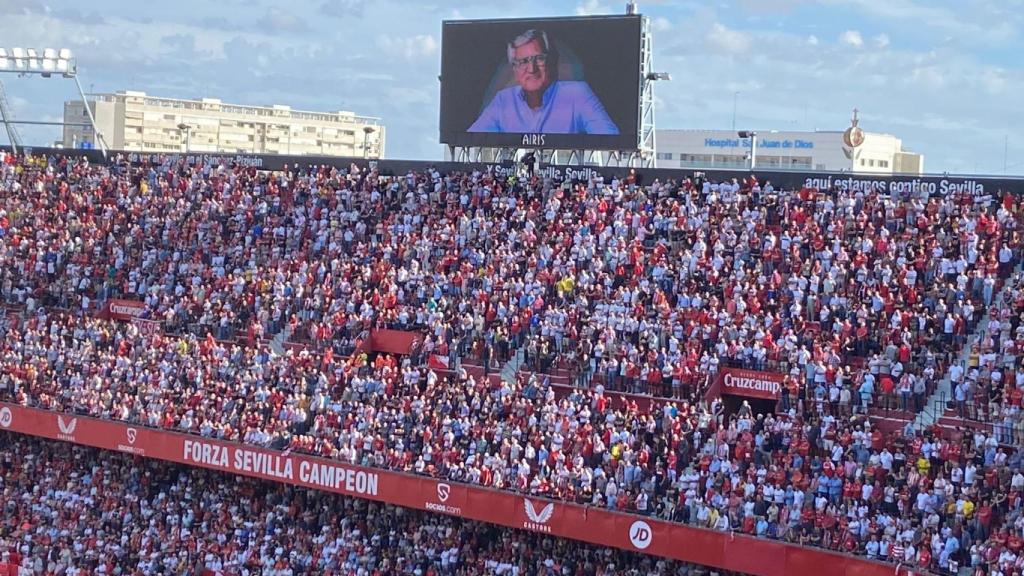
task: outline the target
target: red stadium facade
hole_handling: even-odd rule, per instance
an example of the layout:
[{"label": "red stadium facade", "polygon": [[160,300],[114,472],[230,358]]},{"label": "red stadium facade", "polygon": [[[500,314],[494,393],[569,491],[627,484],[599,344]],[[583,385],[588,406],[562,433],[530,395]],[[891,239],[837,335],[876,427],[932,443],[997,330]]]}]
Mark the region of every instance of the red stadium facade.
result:
[{"label": "red stadium facade", "polygon": [[733,571],[766,576],[796,576],[826,573],[850,576],[889,576],[908,573],[891,565],[855,557],[763,539],[696,528],[633,515],[406,474],[355,466],[332,460],[278,452],[240,444],[85,417],[0,403],[0,428],[14,432],[162,460],[280,482],[521,529]]}]

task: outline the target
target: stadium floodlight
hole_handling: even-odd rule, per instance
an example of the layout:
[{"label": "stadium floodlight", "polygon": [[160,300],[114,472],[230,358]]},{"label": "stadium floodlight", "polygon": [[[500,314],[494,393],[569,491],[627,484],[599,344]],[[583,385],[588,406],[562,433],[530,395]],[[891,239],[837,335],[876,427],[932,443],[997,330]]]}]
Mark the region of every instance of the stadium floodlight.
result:
[{"label": "stadium floodlight", "polygon": [[43,52],[43,57],[41,63],[41,67],[44,72],[43,77],[49,77],[52,72],[56,70],[57,52],[57,49],[47,48]]},{"label": "stadium floodlight", "polygon": [[30,48],[31,49],[26,49],[27,65],[30,70],[39,70],[40,66],[37,51]]},{"label": "stadium floodlight", "polygon": [[[46,48],[39,50],[32,48],[14,47],[9,50],[0,47],[0,72],[15,73],[22,77],[34,74],[48,79],[58,73],[64,78],[74,80],[95,136],[96,143],[105,159],[107,155],[107,148],[104,136],[98,129],[92,109],[89,105],[77,74],[77,63],[70,49],[64,48]],[[65,122],[17,122],[4,118],[6,124],[24,123],[37,124],[53,124],[67,126]]]},{"label": "stadium floodlight", "polygon": [[15,47],[11,49],[12,59],[15,68],[19,70],[24,70],[27,65],[25,50],[19,47]]},{"label": "stadium floodlight", "polygon": [[646,75],[646,79],[650,81],[670,81],[671,77],[669,73],[663,72],[651,72]]}]

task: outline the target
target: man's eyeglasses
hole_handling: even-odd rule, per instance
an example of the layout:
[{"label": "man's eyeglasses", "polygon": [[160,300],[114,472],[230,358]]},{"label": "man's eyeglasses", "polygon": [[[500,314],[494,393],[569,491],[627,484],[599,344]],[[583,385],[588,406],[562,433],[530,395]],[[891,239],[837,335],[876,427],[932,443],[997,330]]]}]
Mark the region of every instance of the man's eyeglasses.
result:
[{"label": "man's eyeglasses", "polygon": [[530,66],[534,64],[538,66],[546,66],[548,59],[548,54],[538,54],[536,55],[515,59],[513,59],[512,64],[514,68],[521,68]]}]

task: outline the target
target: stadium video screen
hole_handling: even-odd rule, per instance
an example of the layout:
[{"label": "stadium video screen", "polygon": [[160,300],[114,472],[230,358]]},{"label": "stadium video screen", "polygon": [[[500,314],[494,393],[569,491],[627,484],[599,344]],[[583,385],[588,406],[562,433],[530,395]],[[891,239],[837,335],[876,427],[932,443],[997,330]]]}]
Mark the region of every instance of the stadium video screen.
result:
[{"label": "stadium video screen", "polygon": [[639,121],[641,16],[635,15],[593,17],[443,22],[440,129],[441,143],[457,146],[524,147],[556,149],[631,150],[637,147]]}]

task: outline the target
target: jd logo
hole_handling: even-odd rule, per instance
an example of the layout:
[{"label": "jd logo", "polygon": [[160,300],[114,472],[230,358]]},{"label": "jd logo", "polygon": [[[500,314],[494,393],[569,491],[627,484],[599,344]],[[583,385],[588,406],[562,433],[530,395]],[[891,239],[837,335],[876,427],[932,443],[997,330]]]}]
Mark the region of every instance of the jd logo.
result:
[{"label": "jd logo", "polygon": [[629,532],[629,538],[634,547],[640,550],[643,550],[649,547],[653,538],[653,534],[650,526],[642,520],[637,520],[631,526]]}]

